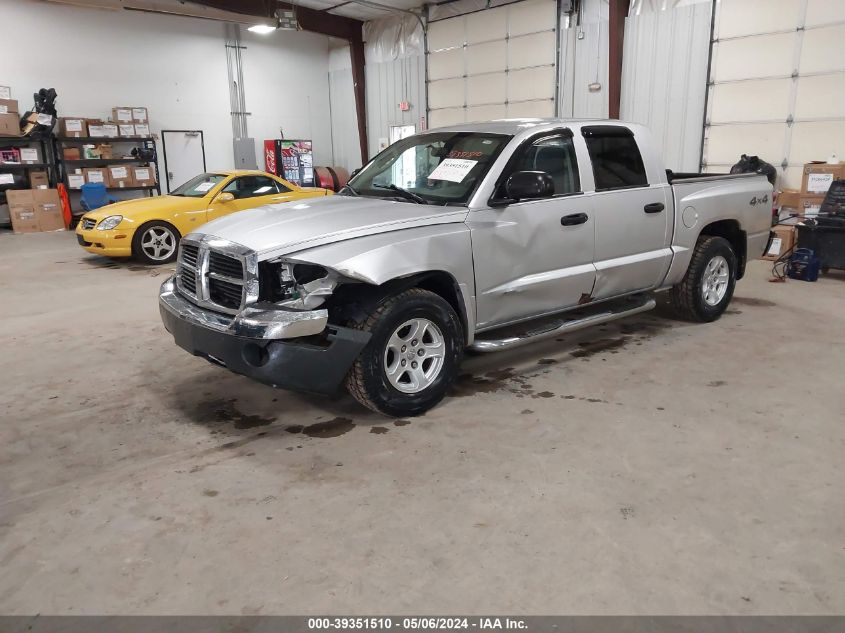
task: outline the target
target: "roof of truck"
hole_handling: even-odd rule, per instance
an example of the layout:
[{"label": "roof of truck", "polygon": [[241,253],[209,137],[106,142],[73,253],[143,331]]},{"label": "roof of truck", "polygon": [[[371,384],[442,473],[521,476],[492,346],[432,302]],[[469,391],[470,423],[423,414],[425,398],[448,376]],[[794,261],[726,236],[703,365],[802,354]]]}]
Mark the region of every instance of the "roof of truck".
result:
[{"label": "roof of truck", "polygon": [[464,131],[515,135],[530,129],[563,125],[578,127],[582,125],[607,124],[617,124],[629,126],[633,124],[618,120],[602,119],[573,119],[551,118],[514,118],[512,119],[501,119],[484,122],[465,123],[433,129],[428,132],[438,132],[442,131],[457,132]]}]

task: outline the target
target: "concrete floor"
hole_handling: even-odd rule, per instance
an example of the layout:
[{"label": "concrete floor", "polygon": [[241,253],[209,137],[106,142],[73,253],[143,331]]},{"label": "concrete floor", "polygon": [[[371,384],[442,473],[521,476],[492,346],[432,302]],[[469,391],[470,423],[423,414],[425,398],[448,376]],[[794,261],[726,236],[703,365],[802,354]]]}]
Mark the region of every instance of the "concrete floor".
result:
[{"label": "concrete floor", "polygon": [[815,283],[768,284],[769,264],[754,261],[727,315],[712,325],[691,325],[648,314],[512,354],[470,358],[456,393],[424,418],[395,422],[366,412],[347,397],[331,400],[273,390],[228,373],[177,349],[159,322],[156,292],[169,270],[113,262],[82,253],[72,234],[0,235],[0,343],[0,614],[309,614],[490,613],[555,614],[822,614],[845,613],[845,436],[842,361],[845,350],[845,274]]}]

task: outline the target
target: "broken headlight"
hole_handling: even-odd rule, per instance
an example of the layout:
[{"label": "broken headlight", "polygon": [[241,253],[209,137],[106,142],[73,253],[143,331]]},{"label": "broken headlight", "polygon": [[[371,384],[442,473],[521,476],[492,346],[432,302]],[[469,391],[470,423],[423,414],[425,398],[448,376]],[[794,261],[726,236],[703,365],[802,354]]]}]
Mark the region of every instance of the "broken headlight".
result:
[{"label": "broken headlight", "polygon": [[313,309],[321,305],[337,285],[338,277],[334,272],[318,265],[281,260],[259,263],[260,294],[259,299],[288,307],[303,309]]}]

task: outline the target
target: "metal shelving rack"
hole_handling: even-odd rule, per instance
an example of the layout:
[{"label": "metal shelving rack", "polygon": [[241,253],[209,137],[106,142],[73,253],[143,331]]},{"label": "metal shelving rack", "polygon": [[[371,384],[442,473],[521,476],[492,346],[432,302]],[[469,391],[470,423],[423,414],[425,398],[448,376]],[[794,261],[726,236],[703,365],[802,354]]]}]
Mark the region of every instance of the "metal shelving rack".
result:
[{"label": "metal shelving rack", "polygon": [[[126,164],[149,165],[154,168],[156,176],[156,185],[144,187],[108,187],[108,191],[141,191],[146,192],[148,196],[161,195],[161,184],[154,137],[55,137],[54,141],[55,145],[54,152],[60,181],[64,183],[70,193],[79,193],[79,189],[70,189],[68,185],[68,173],[74,169],[86,167],[105,167],[109,165]],[[153,150],[156,160],[148,161],[137,158],[88,159],[76,159],[70,160],[64,159],[63,150],[65,146],[79,145],[98,144],[106,142],[116,144],[131,144]],[[83,214],[83,211],[72,210],[72,214],[77,217]]]},{"label": "metal shelving rack", "polygon": [[[52,137],[42,138],[20,137],[0,137],[0,148],[19,147],[30,147],[36,144],[40,146],[41,162],[37,163],[0,163],[0,173],[22,173],[26,178],[26,182],[22,184],[6,185],[1,185],[0,202],[6,202],[5,191],[12,189],[27,189],[31,187],[29,180],[29,171],[47,171],[50,187],[55,187],[57,180],[56,166],[53,151]],[[10,221],[4,217],[0,217],[0,224],[8,225]]]}]

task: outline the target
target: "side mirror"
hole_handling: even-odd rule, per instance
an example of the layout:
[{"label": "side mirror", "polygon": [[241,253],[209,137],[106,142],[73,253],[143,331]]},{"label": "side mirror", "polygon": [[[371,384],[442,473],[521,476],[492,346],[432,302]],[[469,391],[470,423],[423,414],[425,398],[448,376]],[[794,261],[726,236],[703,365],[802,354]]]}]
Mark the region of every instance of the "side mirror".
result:
[{"label": "side mirror", "polygon": [[539,171],[520,171],[512,174],[506,182],[505,189],[507,196],[513,200],[548,198],[554,195],[555,187],[553,179],[547,172]]},{"label": "side mirror", "polygon": [[235,198],[233,194],[229,192],[222,192],[216,197],[215,202],[224,203],[233,201]]}]

